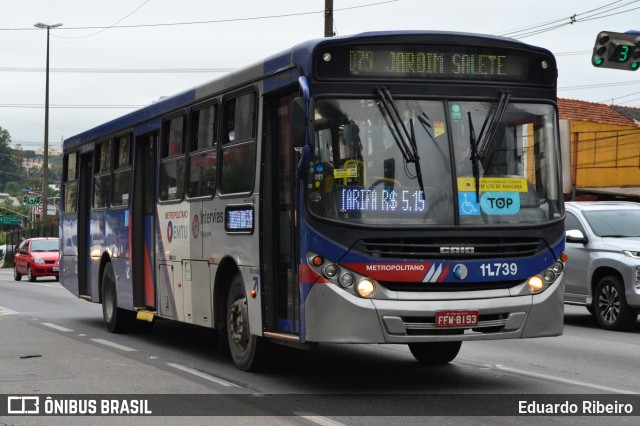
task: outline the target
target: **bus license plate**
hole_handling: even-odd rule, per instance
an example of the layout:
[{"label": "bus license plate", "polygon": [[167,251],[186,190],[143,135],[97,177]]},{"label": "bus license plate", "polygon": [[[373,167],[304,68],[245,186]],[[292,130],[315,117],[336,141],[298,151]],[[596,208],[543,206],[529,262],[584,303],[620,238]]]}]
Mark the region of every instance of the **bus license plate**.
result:
[{"label": "bus license plate", "polygon": [[436,327],[451,327],[472,326],[476,326],[478,323],[478,310],[459,310],[457,311],[436,311],[435,322]]}]

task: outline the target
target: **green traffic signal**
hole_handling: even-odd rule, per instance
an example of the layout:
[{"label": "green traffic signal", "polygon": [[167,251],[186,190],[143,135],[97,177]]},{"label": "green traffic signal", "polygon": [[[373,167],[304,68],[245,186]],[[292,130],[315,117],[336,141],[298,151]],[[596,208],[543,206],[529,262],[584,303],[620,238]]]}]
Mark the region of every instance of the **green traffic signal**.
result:
[{"label": "green traffic signal", "polygon": [[595,67],[617,69],[636,71],[640,65],[640,33],[619,33],[607,31],[603,31],[598,34],[593,50],[592,63]]}]

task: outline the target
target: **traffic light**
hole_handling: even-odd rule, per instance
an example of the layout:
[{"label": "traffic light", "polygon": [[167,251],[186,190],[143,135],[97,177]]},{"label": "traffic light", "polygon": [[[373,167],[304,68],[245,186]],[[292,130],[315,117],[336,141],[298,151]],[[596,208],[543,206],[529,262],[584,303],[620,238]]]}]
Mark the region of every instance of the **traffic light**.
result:
[{"label": "traffic light", "polygon": [[25,194],[23,196],[23,206],[27,206],[28,200],[28,196],[29,195]]},{"label": "traffic light", "polygon": [[619,33],[607,31],[602,31],[597,35],[595,44],[593,50],[592,63],[595,67],[604,68],[608,68],[635,71],[640,67],[640,32],[635,32]]},{"label": "traffic light", "polygon": [[41,196],[37,196],[36,203],[37,206],[40,206],[41,204],[42,198]]}]

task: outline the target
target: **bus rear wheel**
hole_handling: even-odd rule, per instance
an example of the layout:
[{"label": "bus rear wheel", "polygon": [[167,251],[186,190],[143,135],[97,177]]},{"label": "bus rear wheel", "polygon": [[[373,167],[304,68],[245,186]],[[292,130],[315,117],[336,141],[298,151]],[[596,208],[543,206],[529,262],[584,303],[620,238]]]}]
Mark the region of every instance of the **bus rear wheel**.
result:
[{"label": "bus rear wheel", "polygon": [[455,342],[430,342],[412,343],[408,344],[410,350],[413,355],[420,363],[434,365],[446,364],[455,359],[461,347],[462,343],[460,340]]},{"label": "bus rear wheel", "polygon": [[228,293],[226,315],[226,331],[229,349],[233,360],[236,366],[240,369],[246,371],[255,371],[260,369],[264,364],[265,353],[267,342],[260,337],[251,334],[250,330],[247,299],[243,281],[241,276],[238,272],[233,279]]},{"label": "bus rear wheel", "polygon": [[114,333],[121,333],[130,329],[133,321],[133,312],[118,308],[116,285],[115,284],[115,276],[112,265],[109,261],[105,266],[103,273],[102,286],[102,307],[104,322],[109,332]]}]

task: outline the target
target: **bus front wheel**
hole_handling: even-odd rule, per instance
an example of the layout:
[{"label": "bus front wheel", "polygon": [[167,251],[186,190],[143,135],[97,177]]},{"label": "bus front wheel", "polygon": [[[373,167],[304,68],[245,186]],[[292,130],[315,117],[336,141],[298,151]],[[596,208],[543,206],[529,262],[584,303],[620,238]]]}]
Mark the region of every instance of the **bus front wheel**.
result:
[{"label": "bus front wheel", "polygon": [[435,365],[442,364],[446,364],[452,361],[458,354],[462,344],[461,340],[456,342],[431,342],[411,343],[408,345],[411,352],[416,359],[421,363]]},{"label": "bus front wheel", "polygon": [[266,342],[261,338],[250,333],[247,299],[243,281],[241,276],[238,272],[233,279],[228,293],[226,315],[226,329],[229,348],[233,361],[239,369],[246,371],[256,371],[263,365]]},{"label": "bus front wheel", "polygon": [[110,262],[105,265],[103,273],[102,286],[102,308],[104,321],[109,332],[114,333],[121,333],[131,328],[133,317],[133,312],[118,308],[117,295],[115,277],[112,264]]}]

